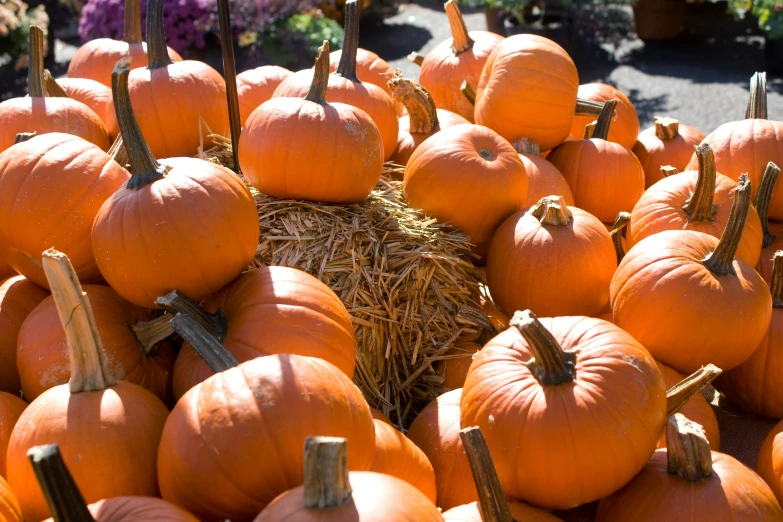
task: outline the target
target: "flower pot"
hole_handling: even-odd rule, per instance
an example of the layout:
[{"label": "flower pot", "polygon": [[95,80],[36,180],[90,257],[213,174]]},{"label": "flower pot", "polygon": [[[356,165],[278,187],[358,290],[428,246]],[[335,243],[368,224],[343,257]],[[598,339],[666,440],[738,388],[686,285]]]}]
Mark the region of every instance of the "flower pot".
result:
[{"label": "flower pot", "polygon": [[686,3],[682,0],[639,0],[633,8],[636,31],[639,38],[644,41],[655,41],[675,38],[682,33],[684,25]]}]

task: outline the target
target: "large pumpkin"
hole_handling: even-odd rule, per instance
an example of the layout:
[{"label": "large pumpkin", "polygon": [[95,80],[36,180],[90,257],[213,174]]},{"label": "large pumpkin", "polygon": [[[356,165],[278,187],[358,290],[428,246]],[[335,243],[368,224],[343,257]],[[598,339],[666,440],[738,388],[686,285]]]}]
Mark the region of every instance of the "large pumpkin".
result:
[{"label": "large pumpkin", "polygon": [[277,66],[263,66],[257,68],[251,69],[238,74],[236,79],[240,114],[240,121],[243,127],[251,113],[258,107],[265,102],[271,99],[276,88],[287,78],[293,74],[290,70]]},{"label": "large pumpkin", "polygon": [[[646,191],[633,208],[628,231],[629,248],[650,236],[668,230],[688,230],[702,232],[718,238],[722,235],[727,225],[737,184],[726,176],[716,172],[713,153],[708,145],[699,145],[696,153],[699,159],[698,171],[688,171],[662,179]],[[755,209],[750,207],[737,251],[737,255],[750,266],[755,266],[759,259],[763,236],[760,220]]]},{"label": "large pumpkin", "polygon": [[124,381],[116,381],[109,371],[100,336],[97,331],[89,300],[84,296],[74,271],[63,254],[49,250],[44,254],[43,262],[66,335],[71,369],[71,382],[47,390],[29,405],[19,419],[10,437],[7,455],[7,470],[8,482],[16,493],[26,520],[41,520],[49,516],[49,510],[27,456],[28,450],[41,444],[57,443],[87,503],[120,495],[157,496],[156,453],[168,411],[157,397],[140,386]]},{"label": "large pumpkin", "polygon": [[[597,102],[605,102],[614,99],[618,100],[615,116],[608,134],[608,141],[620,144],[629,149],[635,146],[640,129],[640,123],[635,107],[627,96],[618,89],[610,85],[599,83],[581,84],[578,89],[578,94],[579,99]],[[582,136],[586,126],[592,122],[595,118],[591,116],[576,116],[573,121],[571,131],[571,136]]]},{"label": "large pumpkin", "polygon": [[457,125],[436,134],[420,145],[410,158],[405,174],[403,188],[406,201],[410,207],[421,209],[424,214],[450,224],[468,236],[475,246],[474,251],[481,256],[486,256],[492,236],[501,223],[518,209],[520,201],[524,201],[527,193],[527,177],[524,166],[512,146],[494,131],[478,125]]},{"label": "large pumpkin", "polygon": [[[119,133],[119,129],[114,108],[112,95],[110,87],[91,79],[83,78],[62,78],[55,81],[52,77],[51,82],[54,82],[62,89],[62,93],[68,97],[84,104],[91,109],[97,114],[104,124],[111,140],[116,139]],[[47,89],[50,89],[51,83],[47,81]],[[51,92],[48,93],[53,96]]]},{"label": "large pumpkin", "polygon": [[0,392],[0,478],[6,478],[6,456],[9,439],[14,427],[22,413],[27,406],[27,403],[15,395],[4,392]]},{"label": "large pumpkin", "polygon": [[568,206],[574,206],[574,198],[568,183],[560,171],[546,159],[541,156],[539,145],[524,138],[512,144],[519,154],[528,176],[528,195],[520,207],[524,208],[531,207],[538,203],[541,199],[550,196],[562,196]]},{"label": "large pumpkin", "polygon": [[[137,125],[127,92],[128,65],[126,60],[117,65],[114,93],[120,126],[133,171],[133,177],[102,206],[93,224],[92,243],[96,261],[105,280],[125,299],[140,306],[152,307],[156,298],[176,289],[197,300],[203,299],[229,283],[249,265],[255,254],[259,231],[258,217],[252,196],[242,181],[228,169],[207,161],[190,158],[172,158],[159,162],[155,159]],[[193,227],[194,219],[198,221],[199,227]]]},{"label": "large pumpkin", "polygon": [[319,51],[314,72],[308,72],[312,81],[309,92],[303,98],[291,97],[276,97],[257,108],[248,119],[241,135],[239,147],[239,161],[242,171],[254,187],[263,193],[277,198],[339,203],[355,203],[364,200],[377,183],[383,170],[384,146],[381,135],[373,121],[364,111],[342,103],[327,103],[341,100],[326,84],[336,77],[328,75],[328,41]]},{"label": "large pumpkin", "polygon": [[734,368],[747,359],[762,341],[770,324],[772,304],[767,285],[751,266],[735,256],[750,206],[750,188],[747,176],[743,176],[739,183],[726,229],[720,240],[701,232],[685,231],[667,231],[656,234],[638,243],[628,252],[618,268],[612,281],[610,292],[614,321],[646,347],[656,359],[680,372],[689,373],[710,362],[726,371]]},{"label": "large pumpkin", "polygon": [[677,119],[656,117],[654,126],[642,131],[638,137],[638,141],[632,146],[632,150],[641,163],[645,173],[645,186],[649,188],[664,177],[661,171],[661,166],[671,166],[680,171],[684,171],[693,155],[694,149],[705,137],[703,133],[696,128],[680,123]]},{"label": "large pumpkin", "polygon": [[23,516],[16,497],[4,478],[0,477],[0,519],[4,522],[23,522]]},{"label": "large pumpkin", "polygon": [[435,373],[443,378],[442,387],[448,390],[452,390],[461,389],[463,385],[472,361],[474,354],[480,350],[482,346],[476,342],[468,341],[458,341],[453,347],[443,354],[444,359],[437,362],[434,366]]},{"label": "large pumpkin", "polygon": [[[707,401],[702,394],[697,392],[692,395],[682,406],[678,411],[680,413],[688,419],[702,426],[710,447],[717,451],[720,447],[720,432],[717,418],[711,406]],[[657,367],[663,377],[667,390],[671,390],[675,386],[682,382],[685,376],[660,362],[656,362]],[[659,439],[657,448],[666,448],[666,434],[664,430]]]},{"label": "large pumpkin", "polygon": [[[373,52],[362,48],[358,48],[356,54],[356,76],[363,82],[369,83],[377,86],[384,90],[387,94],[391,95],[392,91],[388,84],[394,74],[394,70],[389,63]],[[343,50],[339,50],[329,53],[329,69],[330,73],[336,72],[342,60]]]},{"label": "large pumpkin", "polygon": [[0,286],[0,391],[8,392],[15,395],[19,394],[21,387],[16,361],[18,335],[24,321],[31,311],[49,295],[47,291],[22,277],[18,276],[4,280]]},{"label": "large pumpkin", "polygon": [[489,290],[494,301],[506,315],[511,316],[517,310],[529,309],[543,317],[570,315],[596,316],[609,300],[609,285],[617,265],[615,251],[612,239],[603,224],[597,219],[579,208],[567,206],[562,196],[550,196],[544,198],[534,206],[516,213],[505,220],[493,236],[487,259],[487,277]]},{"label": "large pumpkin", "polygon": [[390,425],[380,420],[374,420],[375,430],[375,456],[370,471],[387,474],[398,478],[414,486],[432,502],[436,501],[436,489],[435,474],[427,456],[409,439],[399,431]]},{"label": "large pumpkin", "polygon": [[526,501],[537,506],[552,509],[566,509],[597,500],[619,489],[641,469],[654,451],[666,418],[666,391],[664,382],[649,353],[632,337],[611,323],[598,319],[583,317],[560,317],[538,320],[531,311],[515,313],[510,328],[492,339],[476,356],[466,379],[460,404],[462,426],[478,426],[484,433],[504,490],[509,497]]},{"label": "large pumpkin", "polygon": [[550,150],[567,139],[570,134],[574,117],[579,83],[577,71],[573,61],[563,48],[551,40],[532,34],[513,35],[500,42],[491,53],[485,65],[478,84],[475,112],[475,121],[494,130],[510,142],[524,137],[538,143],[542,150]]}]

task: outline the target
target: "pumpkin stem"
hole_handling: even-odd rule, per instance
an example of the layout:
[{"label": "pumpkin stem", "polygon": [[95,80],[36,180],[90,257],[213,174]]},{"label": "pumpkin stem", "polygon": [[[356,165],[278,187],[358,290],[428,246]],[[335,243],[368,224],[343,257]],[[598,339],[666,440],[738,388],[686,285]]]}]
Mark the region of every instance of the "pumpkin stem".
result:
[{"label": "pumpkin stem", "polygon": [[[128,77],[130,70],[131,58],[123,58],[117,62],[112,75],[112,83],[113,99],[118,122],[125,146],[125,150],[132,170],[132,175],[126,186],[130,190],[139,189],[164,177],[167,169],[156,160],[152,152],[144,139],[135,116],[131,102],[128,87]],[[150,0],[154,2],[159,0]]]},{"label": "pumpkin stem", "polygon": [[148,0],[147,9],[146,31],[148,62],[148,69],[153,70],[159,68],[164,68],[173,63],[169,56],[166,40],[164,25],[164,0]]},{"label": "pumpkin stem", "polygon": [[415,51],[410,53],[407,57],[408,61],[416,65],[420,66],[423,64],[425,56]]},{"label": "pumpkin stem", "polygon": [[44,82],[46,94],[47,97],[58,97],[67,98],[69,97],[65,91],[59,83],[55,79],[49,70],[45,68],[44,73]]},{"label": "pumpkin stem", "polygon": [[28,93],[30,97],[45,97],[46,92],[44,86],[44,55],[45,39],[44,32],[39,26],[30,25],[29,42],[28,89]]},{"label": "pumpkin stem", "polygon": [[452,48],[455,57],[473,48],[474,42],[469,35],[468,30],[461,12],[457,4],[454,0],[448,0],[444,5],[445,10],[447,15],[452,35]]},{"label": "pumpkin stem", "polygon": [[675,175],[679,174],[679,170],[677,168],[670,165],[662,165],[660,168],[661,173],[664,178],[674,175]]},{"label": "pumpkin stem", "polygon": [[127,150],[124,145],[124,141],[121,134],[118,135],[114,142],[107,152],[108,155],[119,164],[124,167],[128,166],[129,160]]},{"label": "pumpkin stem", "polygon": [[575,116],[599,116],[602,111],[604,106],[604,102],[597,102],[590,100],[577,98],[575,112]]},{"label": "pumpkin stem", "polygon": [[754,205],[757,211],[762,225],[763,237],[762,248],[767,248],[775,238],[771,233],[769,229],[769,208],[774,188],[780,173],[780,169],[773,162],[769,162],[762,176],[758,191],[755,198]]},{"label": "pumpkin stem", "polygon": [[162,341],[170,336],[174,333],[174,329],[170,324],[173,316],[170,314],[165,314],[149,321],[139,321],[129,326],[141,348],[145,355],[151,355],[157,351],[157,345]]},{"label": "pumpkin stem", "polygon": [[460,86],[460,90],[464,96],[469,102],[471,105],[475,105],[476,101],[476,94],[474,90],[470,85],[467,80],[464,80]]},{"label": "pumpkin stem", "polygon": [[460,438],[464,446],[478,494],[478,498],[481,515],[481,519],[485,522],[514,522],[509,508],[507,499],[504,493],[487,444],[479,427],[475,426],[460,430]]},{"label": "pumpkin stem", "polygon": [[508,324],[517,329],[526,341],[534,357],[525,364],[542,386],[555,385],[571,382],[576,378],[576,352],[565,352],[554,337],[538,320],[531,310],[516,312]]},{"label": "pumpkin stem", "polygon": [[715,250],[704,259],[703,264],[717,276],[728,275],[736,275],[733,265],[733,261],[739,244],[750,207],[750,196],[751,188],[747,174],[742,174],[739,179],[727,225]]},{"label": "pumpkin stem", "polygon": [[338,507],[349,502],[352,497],[352,490],[349,478],[349,474],[347,450],[347,442],[346,438],[315,436],[306,438],[304,450],[304,478],[303,495],[304,509],[325,509]]},{"label": "pumpkin stem", "polygon": [[115,385],[116,381],[109,371],[101,338],[98,332],[91,305],[67,256],[53,249],[49,249],[42,254],[42,265],[65,333],[71,368],[69,387],[71,393],[99,390]]},{"label": "pumpkin stem", "polygon": [[594,132],[591,138],[607,140],[611,122],[615,115],[615,110],[619,100],[613,99],[605,102],[602,110],[597,120]]},{"label": "pumpkin stem", "polygon": [[709,364],[701,368],[675,385],[667,391],[667,418],[678,412],[690,398],[717,378],[723,371],[713,364]]},{"label": "pumpkin stem", "polygon": [[173,328],[183,339],[189,343],[210,368],[214,373],[219,373],[240,365],[237,359],[212,335],[193,317],[178,312],[172,319],[170,324]]},{"label": "pumpkin stem", "polygon": [[630,223],[631,218],[631,214],[627,212],[619,212],[614,221],[611,236],[615,249],[618,266],[625,256],[625,251],[621,240],[627,238],[627,228]]},{"label": "pumpkin stem", "polygon": [[773,308],[783,308],[783,251],[779,250],[773,254],[773,265],[770,288],[772,296],[773,304]]},{"label": "pumpkin stem", "polygon": [[314,68],[313,77],[308,93],[305,97],[305,100],[322,105],[328,105],[326,98],[329,76],[329,43],[325,39],[318,52]]},{"label": "pumpkin stem", "polygon": [[713,471],[712,464],[712,453],[702,426],[689,420],[679,412],[668,418],[666,432],[668,467],[668,473],[679,477],[687,482],[697,482],[712,475]]},{"label": "pumpkin stem", "polygon": [[95,522],[80,491],[62,458],[57,443],[32,447],[27,454],[54,521],[59,522]]},{"label": "pumpkin stem", "polygon": [[431,134],[438,129],[439,124],[436,105],[429,92],[419,84],[411,80],[403,78],[400,69],[397,69],[388,84],[392,92],[392,98],[402,103],[407,110],[409,117],[409,133],[414,134]]},{"label": "pumpkin stem", "polygon": [[679,134],[679,121],[676,119],[665,117],[655,117],[655,131],[657,138],[663,141],[675,139]]},{"label": "pumpkin stem", "polygon": [[682,207],[689,217],[688,222],[713,221],[717,210],[717,205],[714,204],[714,196],[716,188],[716,177],[717,175],[714,154],[712,150],[708,144],[701,144],[694,149],[698,160],[698,174],[696,188],[691,196]]},{"label": "pumpkin stem", "polygon": [[746,110],[745,119],[768,119],[767,110],[766,79],[766,72],[757,72],[751,77],[750,84],[750,96]]},{"label": "pumpkin stem", "polygon": [[542,225],[562,226],[566,226],[573,220],[573,215],[562,196],[547,196],[538,201],[531,211],[531,215],[538,219]]},{"label": "pumpkin stem", "polygon": [[37,132],[26,132],[22,133],[19,133],[15,136],[14,143],[15,144],[26,142],[36,136]]},{"label": "pumpkin stem", "polygon": [[540,156],[540,148],[538,144],[532,141],[527,138],[521,138],[512,143],[512,147],[515,149],[518,154],[533,156]]},{"label": "pumpkin stem", "polygon": [[140,0],[124,0],[124,21],[123,42],[130,44],[134,44],[142,42],[141,18],[140,5]]},{"label": "pumpkin stem", "polygon": [[594,135],[597,124],[597,120],[587,124],[583,135],[583,139],[587,140],[592,138]]},{"label": "pumpkin stem", "polygon": [[360,18],[359,14],[360,8],[357,0],[346,0],[345,6],[344,38],[340,61],[337,69],[334,74],[345,78],[351,81],[361,83],[356,71],[357,65],[356,63],[357,57],[360,27]]},{"label": "pumpkin stem", "polygon": [[155,305],[165,310],[171,314],[181,313],[194,319],[211,335],[221,342],[224,340],[228,329],[228,324],[226,320],[219,311],[213,314],[206,311],[203,307],[180,292],[175,290],[166,295],[156,299]]}]

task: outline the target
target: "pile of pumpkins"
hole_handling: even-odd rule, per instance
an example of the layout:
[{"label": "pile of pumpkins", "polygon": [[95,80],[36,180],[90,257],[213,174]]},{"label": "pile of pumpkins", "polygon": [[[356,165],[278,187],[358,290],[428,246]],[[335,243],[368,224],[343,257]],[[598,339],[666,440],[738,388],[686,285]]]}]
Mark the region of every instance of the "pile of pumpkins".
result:
[{"label": "pile of pumpkins", "polygon": [[[419,83],[404,78],[377,55],[360,48],[357,0],[347,0],[344,49],[330,54],[325,42],[312,69],[296,72],[265,66],[237,75],[240,115],[239,166],[248,183],[272,197],[346,205],[364,200],[377,183],[386,160],[405,166],[402,186],[407,204],[471,237],[478,272],[486,281],[486,310],[503,332],[484,344],[466,336],[434,364],[446,392],[423,408],[410,426],[398,426],[369,406],[352,380],[357,362],[352,319],[334,291],[304,272],[282,266],[250,269],[260,230],[254,200],[244,180],[220,165],[196,158],[212,133],[229,134],[225,81],[213,68],[182,58],[165,46],[163,0],[149,0],[146,43],[141,41],[138,0],[126,0],[125,40],[94,40],[78,50],[65,79],[55,80],[43,67],[43,32],[32,27],[29,94],[0,104],[0,522],[54,520],[459,521],[558,521],[557,511],[599,501],[596,522],[695,520],[783,521],[783,423],[769,434],[753,471],[720,449],[716,415],[698,390],[710,382],[747,413],[783,419],[783,394],[776,378],[783,350],[783,192],[774,190],[783,156],[783,123],[767,119],[764,74],[754,75],[745,119],[723,125],[707,135],[667,117],[641,133],[632,101],[608,84],[579,85],[575,64],[560,46],[540,36],[468,32],[454,0],[445,3],[453,36],[423,58]],[[121,142],[130,168],[114,161]]]}]

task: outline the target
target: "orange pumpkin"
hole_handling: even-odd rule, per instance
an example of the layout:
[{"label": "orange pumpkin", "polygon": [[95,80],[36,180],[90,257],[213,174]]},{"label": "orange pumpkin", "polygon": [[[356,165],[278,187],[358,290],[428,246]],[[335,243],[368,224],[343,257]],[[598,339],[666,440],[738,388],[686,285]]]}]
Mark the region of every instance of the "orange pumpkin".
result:
[{"label": "orange pumpkin", "polygon": [[[214,163],[191,158],[172,158],[160,163],[155,159],[137,125],[127,92],[128,63],[121,61],[115,73],[114,99],[120,126],[133,171],[133,177],[103,205],[95,218],[92,233],[92,244],[97,264],[106,281],[125,299],[139,306],[152,307],[156,299],[176,288],[195,300],[200,300],[217,291],[237,277],[250,263],[255,254],[259,231],[259,223],[253,198],[244,183],[231,171]],[[194,218],[198,220],[199,226],[193,227]]]},{"label": "orange pumpkin", "polygon": [[755,470],[770,487],[779,502],[783,502],[783,420],[770,431],[760,449],[756,461]]},{"label": "orange pumpkin", "polygon": [[[699,145],[696,153],[699,158],[699,171],[689,171],[665,178],[648,189],[642,196],[633,208],[628,233],[629,248],[650,236],[668,230],[691,230],[705,233],[717,238],[721,236],[727,225],[737,184],[726,176],[716,172],[713,153],[708,145]],[[759,259],[763,237],[761,224],[756,210],[750,207],[737,251],[737,255],[750,266],[755,266]]]},{"label": "orange pumpkin", "polygon": [[101,277],[93,252],[90,235],[94,220],[104,202],[129,178],[129,173],[96,146],[76,136],[59,133],[50,133],[18,144],[0,155],[0,255],[18,272],[34,283],[46,287],[47,281],[41,266],[41,253],[49,247],[59,248],[69,256],[81,280],[85,282],[98,282]]},{"label": "orange pumpkin", "polygon": [[114,108],[111,89],[105,85],[93,80],[85,78],[63,78],[56,81],[68,97],[82,103],[91,109],[97,114],[104,124],[111,140],[116,139],[119,133],[119,129]]},{"label": "orange pumpkin", "polygon": [[459,342],[452,348],[443,355],[444,359],[437,362],[434,367],[435,373],[443,378],[443,387],[449,390],[461,389],[463,385],[474,356],[481,349],[481,345],[474,342]]},{"label": "orange pumpkin", "polygon": [[695,128],[681,123],[677,119],[656,117],[654,126],[647,129],[640,133],[636,142],[631,149],[641,163],[645,173],[645,183],[646,189],[664,178],[660,168],[665,165],[670,165],[680,171],[684,171],[693,155],[693,150],[705,137],[703,133]]},{"label": "orange pumpkin", "polygon": [[265,102],[271,99],[276,88],[287,78],[293,74],[290,70],[277,66],[264,66],[248,70],[238,74],[236,79],[240,113],[240,120],[243,127],[251,113],[258,107]]},{"label": "orange pumpkin", "polygon": [[643,170],[639,161],[629,149],[619,144],[607,140],[607,134],[610,127],[612,111],[616,101],[606,102],[592,138],[566,142],[554,149],[547,158],[565,177],[572,191],[576,206],[590,213],[604,223],[611,223],[619,212],[630,212],[644,192],[645,179]]},{"label": "orange pumpkin", "polygon": [[[546,511],[533,507],[521,502],[513,501],[509,503],[509,509],[513,519],[517,522],[562,522],[562,519]],[[455,507],[448,510],[443,513],[444,522],[484,522],[477,501],[472,503]]]},{"label": "orange pumpkin", "polygon": [[70,384],[57,386],[46,391],[30,404],[21,415],[10,437],[7,455],[7,475],[10,486],[17,494],[20,506],[26,520],[41,520],[49,516],[49,510],[27,456],[28,450],[43,443],[57,443],[87,503],[120,495],[157,496],[156,453],[168,411],[157,397],[140,386],[124,381],[116,381],[107,368],[107,363],[89,301],[84,295],[72,267],[63,254],[50,250],[43,255],[43,263],[66,335],[71,366]]},{"label": "orange pumpkin", "polygon": [[[384,90],[389,96],[393,93],[388,83],[394,74],[394,70],[389,63],[373,52],[362,48],[358,48],[356,54],[356,76],[363,82],[369,83],[377,86]],[[343,50],[339,50],[329,53],[329,72],[332,73],[336,72],[342,59]]]},{"label": "orange pumpkin", "polygon": [[460,426],[479,426],[484,433],[504,490],[509,497],[524,500],[536,506],[552,509],[566,509],[597,500],[619,489],[640,471],[654,450],[666,418],[666,391],[664,382],[649,353],[632,337],[611,323],[598,319],[583,317],[560,317],[538,320],[531,311],[515,313],[510,328],[491,340],[476,356],[467,377],[460,402]]},{"label": "orange pumpkin", "polygon": [[774,254],[779,250],[783,249],[783,224],[771,222],[769,218],[769,209],[773,191],[777,183],[780,173],[780,168],[771,161],[764,172],[759,189],[754,200],[754,204],[760,219],[763,235],[762,247],[758,263],[756,267],[757,272],[763,277],[767,284],[771,284]]},{"label": "orange pumpkin", "polygon": [[[678,411],[688,419],[702,426],[710,447],[717,451],[720,447],[720,432],[716,415],[710,405],[701,393],[695,393],[691,397]],[[657,367],[663,377],[666,388],[670,389],[678,384],[685,379],[685,376],[660,362],[656,362]],[[664,431],[659,438],[657,448],[666,448],[666,434]]]},{"label": "orange pumpkin", "polygon": [[670,418],[667,427],[668,449],[657,450],[642,471],[621,490],[600,502],[596,522],[658,522],[664,520],[708,520],[716,522],[783,522],[783,512],[771,490],[758,475],[731,456],[711,451],[700,426],[678,414]]},{"label": "orange pumpkin", "polygon": [[18,275],[14,269],[6,262],[0,257],[0,281],[4,281],[4,280]]},{"label": "orange pumpkin", "polygon": [[436,134],[423,143],[411,156],[405,174],[403,188],[406,201],[410,207],[421,209],[424,214],[450,224],[468,236],[475,246],[474,251],[480,256],[486,256],[492,236],[503,220],[516,211],[527,193],[527,177],[524,166],[514,148],[493,130],[477,125],[457,125]]},{"label": "orange pumpkin", "polygon": [[536,144],[524,138],[512,144],[519,154],[528,176],[528,194],[520,208],[532,207],[542,199],[549,196],[562,196],[568,206],[574,206],[574,198],[568,183],[560,171],[540,154],[540,148]]},{"label": "orange pumpkin", "polygon": [[436,498],[435,474],[427,456],[412,442],[404,435],[392,426],[380,420],[374,420],[375,430],[375,457],[370,471],[387,474],[398,478],[414,486],[430,500],[434,503]]},{"label": "orange pumpkin", "polygon": [[762,341],[770,324],[772,305],[768,287],[754,269],[735,256],[750,206],[750,188],[747,176],[741,176],[726,229],[720,240],[701,232],[685,231],[669,231],[658,233],[636,244],[627,254],[619,266],[612,281],[610,291],[612,309],[615,322],[645,346],[657,360],[681,372],[692,372],[707,363],[713,363],[725,371],[734,368],[747,359]]},{"label": "orange pumpkin", "polygon": [[[332,290],[309,274],[292,268],[275,266],[258,268],[242,275],[228,286],[205,301],[204,306],[209,313],[219,315],[226,325],[221,341],[240,363],[265,355],[290,353],[321,358],[333,364],[349,377],[353,377],[356,358],[355,340],[351,319],[344,305]],[[194,386],[215,374],[187,342],[179,353],[174,369],[174,395],[177,399]]]},{"label": "orange pumpkin", "polygon": [[568,207],[561,195],[542,198],[535,206],[518,212],[506,219],[493,236],[487,259],[487,272],[488,286],[494,301],[506,315],[511,316],[517,310],[529,309],[543,317],[570,315],[596,316],[609,299],[609,285],[617,265],[615,250],[612,239],[603,224],[593,216],[575,207]]},{"label": "orange pumpkin", "polygon": [[575,112],[579,82],[576,68],[571,58],[561,46],[546,38],[530,34],[510,36],[498,44],[486,62],[478,84],[475,112],[475,121],[494,130],[510,142],[525,137],[539,144],[542,150],[549,150],[565,141],[571,130]]},{"label": "orange pumpkin", "polygon": [[3,477],[0,477],[0,519],[4,522],[23,522],[22,512],[15,495]]},{"label": "orange pumpkin", "polygon": [[371,414],[373,419],[381,421],[385,423],[393,426],[388,416],[384,414],[380,411],[374,408],[370,407]]},{"label": "orange pumpkin", "polygon": [[[86,506],[96,522],[157,522],[161,521],[172,522],[198,522],[198,520],[190,514],[174,505],[159,498],[131,496],[125,496],[102,500]],[[44,522],[56,522],[52,519],[48,519]]]},{"label": "orange pumpkin", "polygon": [[383,148],[382,137],[372,120],[364,111],[342,103],[328,104],[327,99],[340,101],[327,87],[327,82],[331,82],[328,72],[328,41],[319,51],[314,73],[309,73],[312,80],[311,89],[304,98],[276,97],[257,108],[248,119],[241,135],[239,147],[239,162],[243,173],[260,192],[280,199],[299,199],[335,203],[354,203],[364,200],[377,183],[383,169]]},{"label": "orange pumpkin", "polygon": [[[15,395],[4,392],[0,392],[0,478],[6,478],[6,453],[11,433],[23,411],[27,407],[27,403]],[[0,514],[2,514],[2,508],[0,508]]]},{"label": "orange pumpkin", "polygon": [[[578,98],[598,102],[605,102],[611,100],[619,100],[608,136],[608,141],[617,143],[629,149],[634,148],[640,131],[640,122],[635,108],[629,98],[618,89],[613,86],[601,83],[581,84],[578,89]],[[596,119],[591,116],[576,116],[573,121],[571,131],[572,136],[582,136],[586,126]]]},{"label": "orange pumpkin", "polygon": [[439,44],[425,56],[421,65],[420,84],[429,91],[437,107],[458,114],[472,123],[474,119],[474,106],[463,96],[460,87],[465,80],[471,86],[477,86],[483,69],[491,53],[504,38],[499,35],[486,31],[474,31],[469,33],[457,3],[453,0],[448,0],[444,5],[449,21],[452,37]]},{"label": "orange pumpkin", "polygon": [[[338,103],[353,106],[365,112],[377,126],[383,146],[381,156],[383,160],[388,160],[392,155],[396,147],[399,127],[395,105],[391,98],[382,88],[370,83],[363,83],[357,76],[357,54],[359,35],[359,14],[357,2],[347,2],[346,6],[345,21],[345,35],[340,63],[335,73],[328,75],[328,84],[326,88],[326,98],[332,103]],[[315,83],[315,70],[304,70],[296,73],[284,81],[274,92],[274,98],[284,97],[301,98],[310,95],[311,85]],[[358,151],[367,155],[365,161],[367,165],[375,165],[375,145],[370,146],[365,145],[366,149]],[[335,143],[335,148],[330,146],[331,152],[324,150],[323,154],[334,154],[339,143]],[[357,133],[364,131],[365,125],[359,123]],[[320,158],[310,160],[317,163],[325,160]],[[317,67],[319,77],[324,71]],[[318,93],[324,87],[319,85]],[[341,163],[340,159],[334,162]]]},{"label": "orange pumpkin", "polygon": [[28,82],[29,97],[12,98],[0,103],[0,121],[4,122],[0,128],[0,153],[8,149],[14,144],[18,133],[34,132],[38,135],[57,132],[67,133],[85,139],[106,152],[110,144],[106,128],[98,115],[85,105],[73,99],[57,97],[46,97],[46,90],[44,84],[44,35],[42,30],[35,26],[30,26],[30,43]]}]

